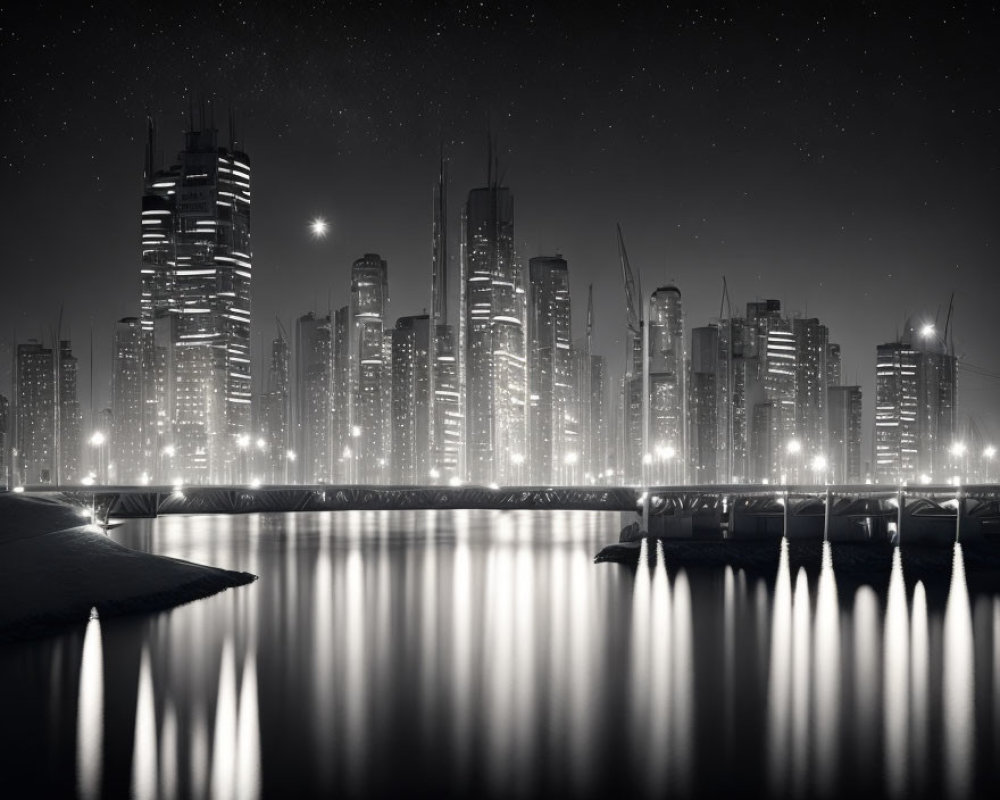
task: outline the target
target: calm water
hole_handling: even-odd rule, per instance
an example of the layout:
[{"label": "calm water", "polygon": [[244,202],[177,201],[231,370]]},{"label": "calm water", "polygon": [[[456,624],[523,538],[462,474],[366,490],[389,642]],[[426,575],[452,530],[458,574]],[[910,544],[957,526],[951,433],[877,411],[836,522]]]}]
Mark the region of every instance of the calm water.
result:
[{"label": "calm water", "polygon": [[994,796],[1000,775],[1000,599],[981,578],[967,583],[960,553],[952,574],[926,585],[895,563],[865,586],[843,581],[827,560],[802,570],[786,551],[778,568],[760,576],[729,568],[679,568],[652,554],[649,569],[591,563],[600,547],[618,537],[619,516],[584,512],[343,512],[335,514],[173,518],[128,523],[112,534],[130,547],[259,574],[258,583],[158,615],[96,622],[47,640],[0,647],[0,771],[3,796],[269,797],[318,796],[535,796],[684,795],[831,796],[856,792],[894,797]]}]

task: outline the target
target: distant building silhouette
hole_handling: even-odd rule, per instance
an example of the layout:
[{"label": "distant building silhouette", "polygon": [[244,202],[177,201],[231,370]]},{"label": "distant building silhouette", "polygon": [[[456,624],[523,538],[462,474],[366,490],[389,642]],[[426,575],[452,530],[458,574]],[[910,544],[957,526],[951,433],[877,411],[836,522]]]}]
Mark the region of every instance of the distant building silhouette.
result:
[{"label": "distant building silhouette", "polygon": [[392,481],[398,484],[428,483],[432,453],[430,446],[431,430],[430,320],[429,314],[399,318],[392,333],[391,372],[391,453]]},{"label": "distant building silhouette", "polygon": [[[112,417],[110,452],[116,481],[123,484],[140,484],[144,476],[149,480],[154,472],[145,457],[152,444],[144,441],[146,409],[147,398],[144,393],[145,383],[143,379],[143,340],[141,322],[138,317],[126,317],[115,323],[113,342],[112,387]],[[158,459],[166,459],[166,454],[158,453]]]},{"label": "distant building silhouette", "polygon": [[836,385],[827,387],[828,446],[827,473],[830,481],[834,483],[861,483],[863,479],[861,454],[862,448],[862,393],[860,387]]}]

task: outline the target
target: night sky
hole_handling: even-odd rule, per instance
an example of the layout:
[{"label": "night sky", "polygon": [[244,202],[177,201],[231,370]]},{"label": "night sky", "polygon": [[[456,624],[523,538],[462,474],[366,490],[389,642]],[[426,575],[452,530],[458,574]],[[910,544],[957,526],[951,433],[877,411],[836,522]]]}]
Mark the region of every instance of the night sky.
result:
[{"label": "night sky", "polygon": [[[875,344],[894,339],[908,314],[943,321],[953,291],[955,352],[969,363],[1000,375],[997,316],[1000,185],[1000,10],[984,2],[897,14],[882,4],[737,4],[718,10],[617,4],[583,14],[582,5],[317,3],[280,8],[270,3],[160,3],[148,12],[123,3],[98,3],[69,10],[44,2],[0,10],[3,124],[0,128],[0,190],[4,219],[0,248],[0,392],[9,393],[10,337],[48,336],[61,306],[81,364],[81,401],[89,414],[88,347],[94,331],[94,405],[108,405],[112,325],[117,318],[138,315],[140,202],[146,113],[158,121],[160,149],[169,164],[182,146],[189,100],[214,102],[220,128],[233,106],[253,169],[254,342],[269,342],[280,319],[347,303],[351,261],[368,251],[389,260],[390,322],[429,306],[431,194],[441,144],[451,160],[452,233],[457,257],[458,213],[466,192],[485,181],[488,128],[499,139],[502,172],[515,197],[515,226],[520,257],[560,252],[569,260],[577,333],[583,333],[587,283],[595,283],[597,345],[617,373],[623,366],[624,303],[613,227],[619,221],[645,290],[672,281],[682,290],[688,329],[719,314],[723,274],[736,309],[755,298],[778,297],[788,311],[821,317],[844,350],[844,382],[862,384],[869,438],[873,410]],[[1000,380],[960,372],[961,410],[1000,444]],[[307,224],[318,214],[331,222],[331,236],[313,240]]]}]

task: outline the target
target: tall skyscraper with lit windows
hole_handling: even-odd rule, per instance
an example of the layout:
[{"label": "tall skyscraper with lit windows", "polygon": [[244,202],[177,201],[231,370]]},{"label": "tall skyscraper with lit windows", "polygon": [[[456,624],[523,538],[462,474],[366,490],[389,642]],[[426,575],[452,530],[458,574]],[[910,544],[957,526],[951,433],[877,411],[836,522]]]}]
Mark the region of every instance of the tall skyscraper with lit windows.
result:
[{"label": "tall skyscraper with lit windows", "polygon": [[[358,468],[357,479],[362,482],[376,482],[383,478],[383,470],[387,456],[385,421],[390,407],[386,400],[385,383],[391,384],[391,373],[385,357],[386,346],[384,325],[385,307],[388,300],[388,285],[387,262],[377,254],[368,253],[354,262],[352,268],[351,294],[352,342],[351,346],[353,403],[351,434],[354,441],[353,452]],[[391,354],[391,337],[388,348]]]},{"label": "tall skyscraper with lit windows", "polygon": [[250,331],[252,258],[250,231],[250,158],[237,147],[234,122],[230,120],[230,146],[221,146],[218,131],[202,112],[197,127],[192,118],[183,148],[172,166],[159,167],[154,126],[149,126],[142,211],[141,314],[145,392],[149,407],[142,436],[149,464],[163,446],[172,446],[186,482],[204,483],[239,480],[239,441],[251,432],[251,378]]},{"label": "tall skyscraper with lit windows", "polygon": [[657,288],[650,297],[649,316],[649,455],[652,459],[652,474],[654,482],[685,483],[687,478],[687,361],[681,293],[675,285]]},{"label": "tall skyscraper with lit windows", "polygon": [[460,345],[464,355],[462,367],[465,388],[466,478],[477,483],[512,483],[520,479],[520,469],[526,458],[526,412],[525,291],[522,270],[515,257],[514,242],[513,197],[509,189],[499,185],[491,169],[487,186],[470,191],[463,216]]}]

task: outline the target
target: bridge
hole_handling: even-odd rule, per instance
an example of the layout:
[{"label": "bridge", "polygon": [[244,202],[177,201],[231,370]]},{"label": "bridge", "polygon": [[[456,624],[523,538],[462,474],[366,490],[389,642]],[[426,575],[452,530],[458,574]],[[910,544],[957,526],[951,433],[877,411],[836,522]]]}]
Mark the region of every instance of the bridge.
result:
[{"label": "bridge", "polygon": [[575,510],[629,512],[625,519],[639,521],[643,506],[648,503],[648,532],[657,537],[699,540],[795,538],[840,541],[897,541],[941,543],[957,540],[1000,539],[1000,485],[778,485],[737,484],[727,485],[631,487],[626,486],[494,487],[479,486],[295,485],[267,486],[26,486],[14,490],[54,498],[88,510],[96,522],[175,515],[273,513],[360,510],[492,509],[499,510]]}]

